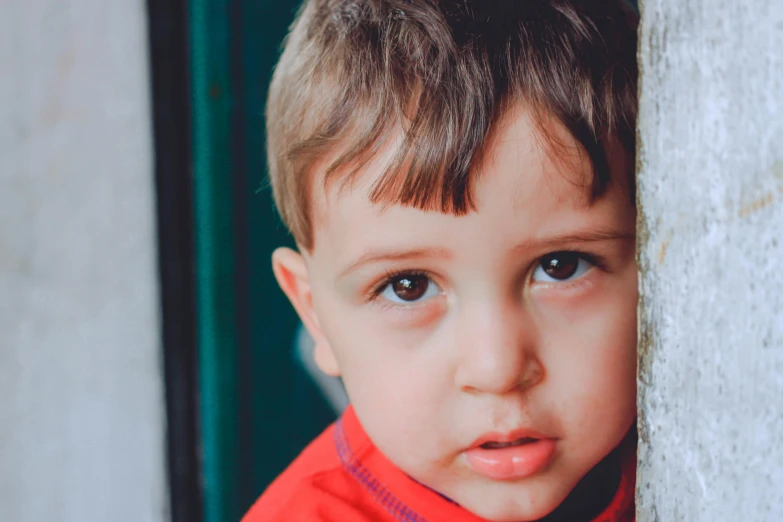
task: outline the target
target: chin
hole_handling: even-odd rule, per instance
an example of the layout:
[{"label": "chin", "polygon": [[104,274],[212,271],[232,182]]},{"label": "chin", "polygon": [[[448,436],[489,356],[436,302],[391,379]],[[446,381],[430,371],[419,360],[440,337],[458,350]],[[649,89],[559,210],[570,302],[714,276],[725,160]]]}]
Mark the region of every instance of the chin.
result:
[{"label": "chin", "polygon": [[534,504],[525,501],[524,495],[517,495],[508,498],[498,499],[492,503],[485,500],[477,505],[463,504],[463,507],[478,516],[492,522],[532,522],[541,519],[553,512],[559,504],[558,499],[547,498],[545,502],[538,502]]}]

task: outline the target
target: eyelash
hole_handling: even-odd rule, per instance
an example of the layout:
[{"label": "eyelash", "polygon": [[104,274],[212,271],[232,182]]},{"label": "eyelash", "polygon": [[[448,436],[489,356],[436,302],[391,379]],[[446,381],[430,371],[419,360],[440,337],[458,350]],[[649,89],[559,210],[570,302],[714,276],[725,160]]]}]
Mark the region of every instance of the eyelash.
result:
[{"label": "eyelash", "polygon": [[380,283],[374,286],[371,290],[367,300],[372,301],[378,298],[388,285],[392,283],[395,279],[404,275],[411,276],[421,276],[426,277],[432,280],[432,274],[424,270],[412,269],[404,269],[402,270],[387,270]]},{"label": "eyelash", "polygon": [[[426,271],[417,269],[403,269],[401,270],[388,270],[383,276],[381,282],[372,287],[367,298],[367,302],[376,300],[380,295],[395,279],[405,275],[410,276],[423,276],[432,279],[432,274]],[[606,261],[600,256],[581,251],[565,249],[551,252],[539,257],[532,266],[533,270],[529,270],[526,279],[532,277],[533,272],[545,257],[555,254],[571,254],[583,259],[595,267],[603,271],[607,271]],[[548,283],[551,284],[560,284],[558,283]]]},{"label": "eyelash", "polygon": [[545,257],[556,254],[571,254],[583,259],[597,268],[606,271],[607,269],[605,260],[600,256],[577,250],[569,250],[560,250],[548,253],[538,258],[536,263],[540,263]]},{"label": "eyelash", "polygon": [[[589,281],[585,278],[593,269],[597,269],[603,272],[609,272],[605,260],[600,256],[576,250],[558,250],[544,255],[538,259],[526,277],[534,288],[556,288],[562,291],[583,286]],[[542,265],[543,260],[547,258],[556,258],[562,255],[571,255],[577,258],[577,260],[588,263],[589,268],[575,279],[570,279],[574,274],[568,278],[563,280],[552,280],[550,281],[533,279]]]}]

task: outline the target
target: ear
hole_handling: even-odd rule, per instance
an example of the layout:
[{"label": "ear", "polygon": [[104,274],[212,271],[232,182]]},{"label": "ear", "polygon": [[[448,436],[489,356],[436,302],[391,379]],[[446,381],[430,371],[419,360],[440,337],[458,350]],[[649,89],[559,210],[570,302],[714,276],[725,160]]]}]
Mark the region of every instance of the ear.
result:
[{"label": "ear", "polygon": [[339,367],[329,344],[321,329],[318,319],[313,306],[309,275],[304,259],[301,254],[289,248],[282,247],[275,250],[272,256],[273,271],[279,285],[290,301],[314,341],[314,357],[316,365],[327,375],[336,376],[340,375]]}]

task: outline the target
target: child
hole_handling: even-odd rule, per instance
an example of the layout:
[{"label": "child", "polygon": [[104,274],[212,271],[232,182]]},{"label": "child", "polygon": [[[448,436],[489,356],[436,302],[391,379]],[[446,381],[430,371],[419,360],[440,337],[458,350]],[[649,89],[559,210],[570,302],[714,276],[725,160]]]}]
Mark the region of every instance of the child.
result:
[{"label": "child", "polygon": [[267,109],[269,160],[276,204],[299,249],[277,249],[272,258],[276,277],[314,339],[316,363],[326,374],[342,376],[352,404],[342,417],[311,444],[267,490],[245,517],[245,522],[374,521],[633,521],[637,270],[634,257],[635,214],[633,176],[636,105],[635,17],[617,0],[307,0],[293,26],[272,82]]}]

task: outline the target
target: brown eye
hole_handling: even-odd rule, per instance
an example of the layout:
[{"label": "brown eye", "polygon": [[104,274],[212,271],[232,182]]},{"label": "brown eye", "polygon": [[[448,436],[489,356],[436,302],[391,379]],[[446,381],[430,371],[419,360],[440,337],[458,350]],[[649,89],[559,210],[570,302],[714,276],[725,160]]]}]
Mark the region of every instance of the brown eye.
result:
[{"label": "brown eye", "polygon": [[430,284],[428,277],[421,275],[414,275],[410,274],[397,277],[390,282],[391,289],[396,296],[400,299],[407,302],[416,301],[420,299],[426,294]]},{"label": "brown eye", "polygon": [[580,261],[585,262],[578,254],[571,252],[558,252],[545,256],[540,263],[540,267],[547,276],[555,280],[562,281],[571,278],[577,271],[580,267]]}]

